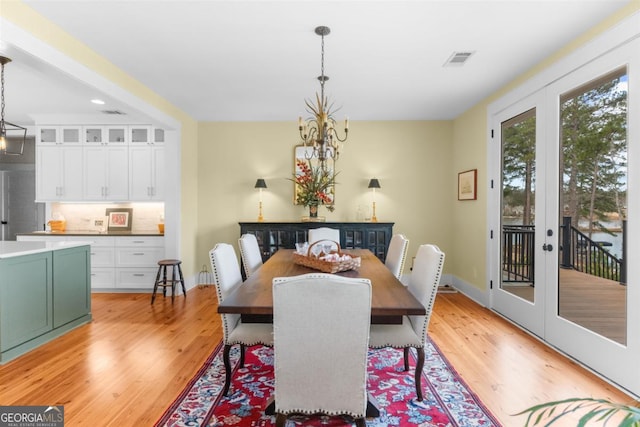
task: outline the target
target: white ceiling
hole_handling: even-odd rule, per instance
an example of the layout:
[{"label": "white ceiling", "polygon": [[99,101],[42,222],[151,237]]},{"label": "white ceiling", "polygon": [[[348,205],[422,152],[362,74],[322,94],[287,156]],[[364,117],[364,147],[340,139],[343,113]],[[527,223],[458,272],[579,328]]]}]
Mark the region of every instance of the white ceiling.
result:
[{"label": "white ceiling", "polygon": [[[198,121],[290,121],[305,113],[304,99],[313,97],[319,87],[321,38],[313,32],[317,25],[329,26],[332,33],[325,38],[325,72],[330,78],[325,87],[330,99],[343,107],[336,118],[348,115],[351,120],[433,120],[454,118],[619,9],[631,0],[521,0],[325,1],[255,1],[173,0],[155,1],[133,0],[24,0],[31,7]],[[12,47],[5,45],[2,53],[14,60],[5,68],[6,120],[27,124],[42,114],[92,114],[104,109],[117,109],[136,117],[133,109]],[[442,67],[453,51],[472,51],[476,52],[463,67]],[[95,106],[88,101],[98,96],[108,101],[105,106]]]}]

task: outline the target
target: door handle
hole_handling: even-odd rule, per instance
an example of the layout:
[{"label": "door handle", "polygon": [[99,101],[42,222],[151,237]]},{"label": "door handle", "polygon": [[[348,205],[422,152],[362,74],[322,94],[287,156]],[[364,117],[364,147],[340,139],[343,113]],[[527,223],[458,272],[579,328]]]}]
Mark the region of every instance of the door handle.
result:
[{"label": "door handle", "polygon": [[544,243],[542,248],[543,250],[551,252],[553,250],[553,246],[552,244],[548,244]]}]

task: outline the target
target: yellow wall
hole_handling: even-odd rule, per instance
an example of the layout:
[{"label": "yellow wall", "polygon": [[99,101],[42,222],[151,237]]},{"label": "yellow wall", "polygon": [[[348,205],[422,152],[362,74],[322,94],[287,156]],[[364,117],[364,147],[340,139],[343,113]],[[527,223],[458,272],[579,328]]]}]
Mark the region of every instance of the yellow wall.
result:
[{"label": "yellow wall", "polygon": [[[420,243],[436,243],[446,252],[450,247],[451,201],[455,196],[450,187],[452,126],[450,121],[385,121],[379,122],[352,122],[348,139],[337,164],[336,210],[332,213],[321,207],[319,212],[329,221],[356,221],[358,206],[370,212],[371,202],[371,191],[367,189],[369,178],[379,178],[382,187],[376,194],[378,220],[395,222],[394,231],[406,234],[410,241],[409,256],[413,256]],[[199,193],[198,215],[199,219],[198,252],[202,264],[208,265],[208,251],[218,242],[227,242],[236,245],[239,234],[238,221],[256,221],[258,213],[259,193],[253,187],[257,178],[265,178],[268,188],[263,194],[265,221],[297,221],[307,213],[303,207],[293,205],[293,183],[287,180],[293,173],[294,146],[299,142],[296,118],[290,122],[236,123],[201,123],[199,127],[198,171]]]},{"label": "yellow wall", "polygon": [[447,254],[446,262],[452,274],[468,283],[480,288],[484,288],[486,270],[486,244],[488,236],[486,212],[487,208],[486,131],[486,105],[481,105],[473,108],[458,118],[453,123],[452,166],[450,175],[453,187],[452,192],[456,192],[457,184],[457,173],[472,169],[477,169],[477,201],[458,201],[457,197],[453,202],[452,213],[451,251]]}]

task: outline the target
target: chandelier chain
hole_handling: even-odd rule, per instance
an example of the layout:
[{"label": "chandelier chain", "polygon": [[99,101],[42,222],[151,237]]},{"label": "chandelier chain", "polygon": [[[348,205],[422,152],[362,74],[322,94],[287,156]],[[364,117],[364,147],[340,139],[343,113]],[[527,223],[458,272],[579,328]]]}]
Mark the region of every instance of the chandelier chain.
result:
[{"label": "chandelier chain", "polygon": [[321,84],[321,99],[324,104],[324,85],[325,81],[324,68],[324,50],[325,52],[324,45],[324,32],[321,36],[321,76],[320,80]]}]

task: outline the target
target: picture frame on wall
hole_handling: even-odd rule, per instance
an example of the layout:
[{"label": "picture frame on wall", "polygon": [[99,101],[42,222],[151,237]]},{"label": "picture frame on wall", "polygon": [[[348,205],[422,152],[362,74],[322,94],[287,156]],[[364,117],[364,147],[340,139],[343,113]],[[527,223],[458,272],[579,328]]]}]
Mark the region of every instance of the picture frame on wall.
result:
[{"label": "picture frame on wall", "polygon": [[108,218],[108,231],[131,231],[132,219],[132,208],[106,208],[106,215]]},{"label": "picture frame on wall", "polygon": [[477,200],[477,169],[470,170],[458,173],[458,200],[462,201],[469,200]]}]

